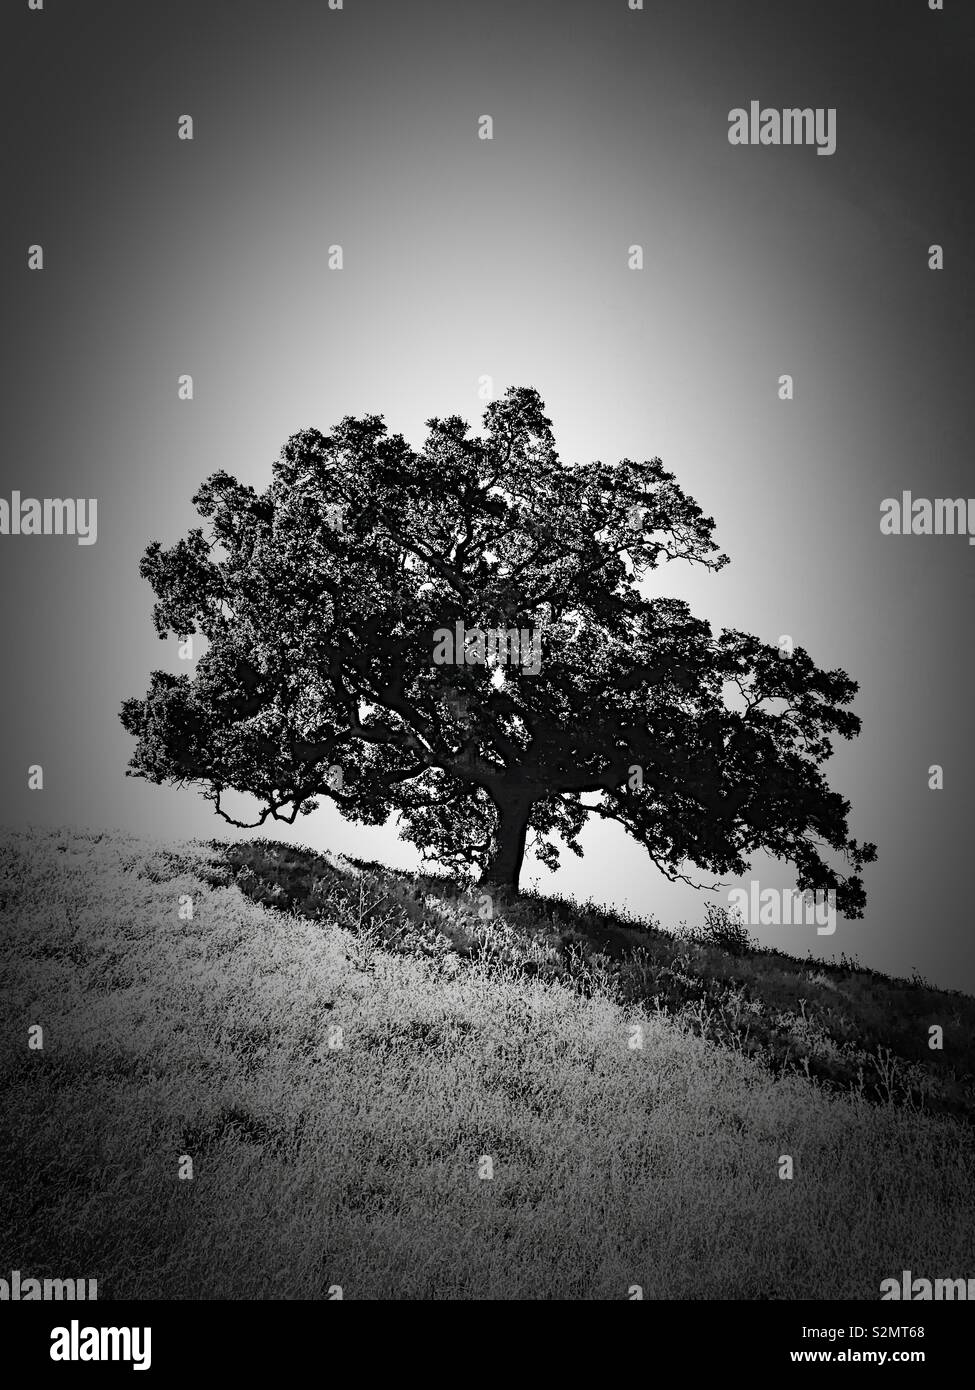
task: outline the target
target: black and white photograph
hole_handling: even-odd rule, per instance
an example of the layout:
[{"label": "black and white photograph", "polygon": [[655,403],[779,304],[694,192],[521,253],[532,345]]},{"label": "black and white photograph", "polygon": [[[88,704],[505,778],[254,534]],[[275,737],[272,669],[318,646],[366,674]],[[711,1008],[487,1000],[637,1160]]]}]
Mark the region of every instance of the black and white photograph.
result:
[{"label": "black and white photograph", "polygon": [[[639,1302],[651,1376],[679,1342],[709,1368],[789,1370],[797,1363],[952,1365],[975,1293],[975,924],[971,908],[975,555],[975,6],[955,0],[1,0],[4,214],[0,229],[3,448],[0,466],[0,1338],[18,1338],[38,1377],[153,1370],[166,1383],[234,1362],[190,1340],[193,1327],[275,1328],[282,1366],[314,1303]],[[316,1334],[340,1346],[352,1330],[338,1308],[313,1312]]]}]

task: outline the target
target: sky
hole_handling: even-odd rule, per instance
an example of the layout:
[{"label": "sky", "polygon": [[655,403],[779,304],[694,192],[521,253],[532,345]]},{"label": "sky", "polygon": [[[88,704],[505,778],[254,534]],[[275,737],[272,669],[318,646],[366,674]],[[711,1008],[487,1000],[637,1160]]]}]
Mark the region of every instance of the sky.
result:
[{"label": "sky", "polygon": [[[881,504],[888,497],[968,497],[973,486],[971,113],[972,9],[952,0],[938,13],[921,0],[679,0],[569,0],[510,3],[288,0],[47,0],[41,12],[4,0],[0,14],[6,213],[0,233],[4,442],[0,496],[98,498],[98,537],[0,535],[0,641],[7,656],[0,775],[2,823],[112,828],[169,839],[231,833],[198,794],[124,778],[133,743],[117,719],[122,699],[145,693],[151,669],[184,670],[174,643],[157,639],[138,559],[152,539],[171,546],[197,521],[190,497],[219,468],[261,489],[286,438],[351,414],[376,413],[417,447],[431,415],[481,418],[483,380],[539,389],[564,460],[660,457],[710,517],[731,564],[717,575],[668,567],[658,582],[713,623],[804,646],[820,666],[844,668],[859,684],[860,738],[837,747],[828,778],[851,802],[850,833],[879,847],[866,873],[867,914],[824,937],[813,926],[755,928],[759,940],[800,955],[853,956],[877,968],[975,992],[969,887],[972,661],[969,653],[975,552],[963,536],[882,535]],[[665,926],[701,920],[708,898],[665,880],[621,828],[597,822],[556,875],[528,861],[522,884],[658,916]],[[729,143],[729,112],[760,107],[834,109],[836,149]],[[357,828],[326,806],[279,837],[413,868],[418,860],[394,828]],[[788,887],[789,868],[758,858],[745,881]],[[28,247],[43,246],[43,269],[28,269]],[[44,789],[29,789],[27,767],[40,764]],[[178,398],[183,373],[193,375],[193,401]],[[193,140],[177,138],[183,115],[193,116]],[[930,246],[943,246],[943,269],[929,268]],[[794,399],[780,399],[781,376],[793,377]]]}]

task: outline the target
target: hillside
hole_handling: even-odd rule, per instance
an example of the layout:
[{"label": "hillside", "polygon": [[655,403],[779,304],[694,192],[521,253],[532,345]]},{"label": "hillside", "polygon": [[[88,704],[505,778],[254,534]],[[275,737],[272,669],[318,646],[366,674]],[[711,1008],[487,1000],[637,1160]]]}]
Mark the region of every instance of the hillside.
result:
[{"label": "hillside", "polygon": [[[267,842],[158,845],[120,835],[8,832],[0,864],[2,1052],[6,1120],[0,1135],[4,1202],[0,1264],[38,1276],[98,1277],[100,1297],[324,1298],[338,1284],[346,1298],[623,1298],[638,1284],[647,1298],[878,1298],[880,1281],[907,1268],[924,1275],[969,1275],[973,1235],[973,999],[861,970],[691,939],[593,910],[528,898],[482,921],[478,899],[458,897],[442,879],[416,879]],[[929,1025],[944,1027],[944,1052],[927,1049]],[[43,1050],[26,1045],[34,1024],[43,1026]],[[193,1180],[178,1179],[181,1157],[193,1158]],[[792,1156],[794,1177],[780,1179],[780,1156]]]}]

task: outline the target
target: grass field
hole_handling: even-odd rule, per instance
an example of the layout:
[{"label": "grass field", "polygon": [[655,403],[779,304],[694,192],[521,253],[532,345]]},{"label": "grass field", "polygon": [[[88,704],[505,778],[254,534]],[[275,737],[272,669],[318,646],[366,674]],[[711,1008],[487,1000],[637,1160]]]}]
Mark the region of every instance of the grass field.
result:
[{"label": "grass field", "polygon": [[[722,948],[699,933],[678,936],[590,909],[527,898],[510,907],[457,896],[449,885],[264,843],[158,845],[121,836],[37,831],[6,834],[0,868],[3,1128],[0,1275],[98,1278],[100,1298],[323,1298],[337,1285],[348,1299],[626,1299],[633,1284],[654,1299],[878,1298],[881,1280],[908,1268],[926,1277],[972,1275],[975,1143],[971,1121],[974,1000],[855,968]],[[944,1052],[926,1047],[931,1024],[944,1027]],[[28,1046],[31,1025],[43,1027],[43,1049]],[[794,1177],[779,1178],[781,1156],[792,1156]]]}]

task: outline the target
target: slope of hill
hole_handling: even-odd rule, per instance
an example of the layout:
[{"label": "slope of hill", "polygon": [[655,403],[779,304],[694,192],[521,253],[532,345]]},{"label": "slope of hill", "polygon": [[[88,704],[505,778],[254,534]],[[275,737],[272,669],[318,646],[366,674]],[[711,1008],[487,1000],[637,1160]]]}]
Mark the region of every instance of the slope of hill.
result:
[{"label": "slope of hill", "polygon": [[[160,845],[123,836],[34,831],[5,836],[0,881],[3,919],[1,1060],[7,1117],[0,1136],[4,1189],[0,1265],[38,1277],[98,1277],[100,1297],[322,1298],[339,1285],[345,1298],[626,1298],[636,1284],[647,1298],[878,1298],[881,1281],[909,1268],[920,1276],[969,1276],[973,1238],[972,1026],[975,1000],[863,971],[692,941],[584,908],[529,899],[508,907],[454,894],[449,885],[260,842]],[[927,1049],[928,1026],[944,1027],[944,1053]]]}]

